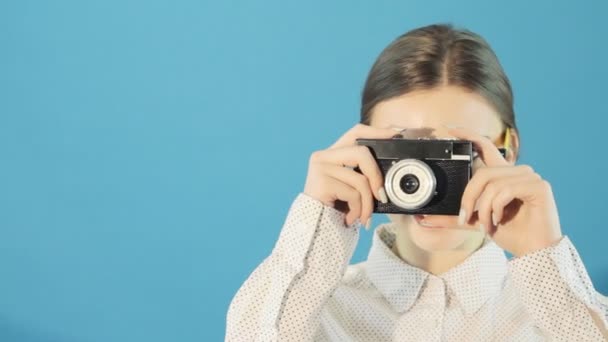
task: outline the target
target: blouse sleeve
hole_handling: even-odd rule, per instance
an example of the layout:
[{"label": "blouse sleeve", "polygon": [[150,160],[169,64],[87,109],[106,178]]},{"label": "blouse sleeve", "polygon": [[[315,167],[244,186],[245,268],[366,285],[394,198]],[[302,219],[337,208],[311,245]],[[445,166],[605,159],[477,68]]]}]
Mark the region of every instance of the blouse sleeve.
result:
[{"label": "blouse sleeve", "polygon": [[509,260],[509,269],[516,289],[520,295],[524,306],[534,321],[535,325],[541,332],[552,340],[563,341],[608,341],[608,299],[596,291],[577,251],[568,237],[564,236],[558,244],[514,259]]},{"label": "blouse sleeve", "polygon": [[226,341],[271,341],[312,340],[319,326],[320,314],[322,307],[339,283],[353,254],[359,236],[358,227],[354,224],[347,227],[344,222],[344,214],[302,193],[298,195],[291,207],[276,244],[270,255],[254,270],[233,298],[227,313]]}]

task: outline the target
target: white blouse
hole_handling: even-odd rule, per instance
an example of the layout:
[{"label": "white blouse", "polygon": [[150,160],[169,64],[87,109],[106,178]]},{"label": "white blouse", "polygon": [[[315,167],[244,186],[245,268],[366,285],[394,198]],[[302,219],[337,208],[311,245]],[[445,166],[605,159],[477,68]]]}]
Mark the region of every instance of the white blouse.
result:
[{"label": "white blouse", "polygon": [[228,310],[226,341],[533,341],[608,341],[608,299],[595,290],[577,251],[567,236],[554,246],[508,260],[502,249],[489,239],[462,263],[442,274],[437,276],[405,263],[393,253],[391,247],[394,241],[393,225],[387,224],[377,227],[367,261],[348,266],[358,240],[358,226],[344,226],[344,214],[304,194],[300,194],[293,203],[273,251],[253,272],[235,295]]}]

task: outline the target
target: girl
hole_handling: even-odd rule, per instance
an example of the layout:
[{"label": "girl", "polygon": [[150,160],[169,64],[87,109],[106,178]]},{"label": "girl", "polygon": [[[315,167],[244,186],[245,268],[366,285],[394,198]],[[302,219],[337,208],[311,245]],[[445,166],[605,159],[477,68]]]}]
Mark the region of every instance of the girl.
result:
[{"label": "girl", "polygon": [[[348,131],[330,147],[312,154],[304,190],[294,201],[273,251],[250,276],[233,299],[228,311],[226,339],[230,341],[400,341],[608,341],[608,301],[596,291],[576,250],[567,236],[562,235],[557,209],[549,183],[527,165],[515,165],[521,145],[514,116],[512,91],[509,81],[491,48],[483,38],[467,30],[458,30],[446,25],[433,25],[408,32],[395,40],[380,55],[370,71],[363,91],[360,123]],[[473,163],[473,175],[464,192],[459,216],[427,215],[389,215],[390,223],[377,227],[367,261],[348,266],[356,245],[361,224],[370,227],[374,199],[387,203],[382,174],[368,148],[356,145],[356,138],[390,138],[398,131],[407,137],[454,138],[472,141],[478,153]],[[498,151],[499,146],[508,149],[505,157]],[[507,260],[504,249],[514,257]]]}]

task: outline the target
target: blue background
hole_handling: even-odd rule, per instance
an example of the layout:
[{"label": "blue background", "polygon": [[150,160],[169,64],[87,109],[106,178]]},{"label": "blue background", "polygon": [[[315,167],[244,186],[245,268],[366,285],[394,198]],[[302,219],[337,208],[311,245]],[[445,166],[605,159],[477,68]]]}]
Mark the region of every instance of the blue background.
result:
[{"label": "blue background", "polygon": [[[608,293],[606,200],[608,168],[603,144],[607,125],[606,86],[608,75],[607,19],[608,6],[605,1],[570,2],[542,1],[444,1],[170,1],[166,0],[44,1],[5,1],[0,2],[0,341],[221,341],[224,336],[226,307],[239,286],[271,250],[292,200],[303,187],[309,153],[327,146],[358,120],[360,91],[369,68],[381,50],[394,38],[409,29],[437,22],[450,22],[479,32],[493,45],[512,81],[523,146],[522,163],[528,163],[553,184],[563,229],[578,249],[598,290]],[[365,260],[372,232],[364,232],[353,261]],[[378,215],[375,224],[386,220]]]}]

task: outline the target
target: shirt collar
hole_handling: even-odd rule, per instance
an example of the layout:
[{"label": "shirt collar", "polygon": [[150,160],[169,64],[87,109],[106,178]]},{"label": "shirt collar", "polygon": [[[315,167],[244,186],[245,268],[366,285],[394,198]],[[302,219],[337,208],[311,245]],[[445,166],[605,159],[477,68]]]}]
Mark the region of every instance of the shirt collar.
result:
[{"label": "shirt collar", "polygon": [[[394,230],[395,226],[391,224],[384,224],[376,228],[366,265],[366,269],[369,279],[397,312],[401,313],[410,309],[420,294],[430,273],[406,263],[392,252],[391,248],[395,240]],[[482,246],[461,263],[444,273],[436,276],[445,281],[448,289],[461,305],[467,316],[476,312],[482,305],[502,288],[503,280],[507,273],[507,259],[503,250],[490,239],[486,237]]]}]

